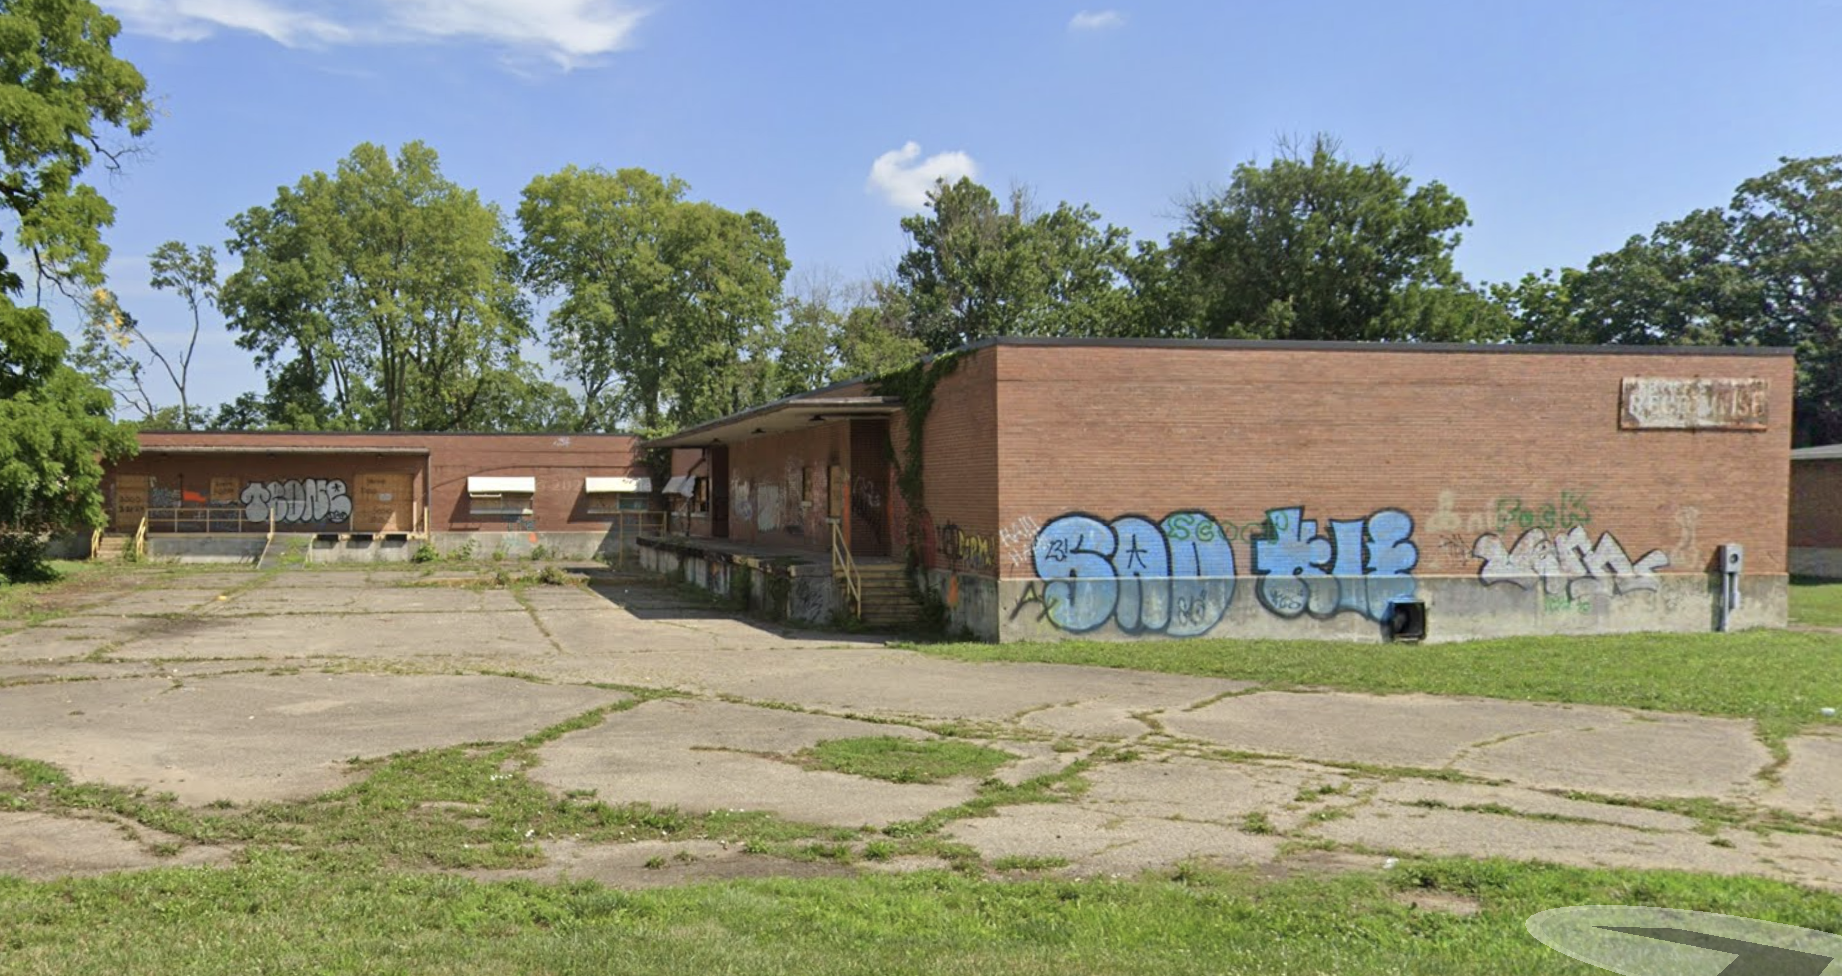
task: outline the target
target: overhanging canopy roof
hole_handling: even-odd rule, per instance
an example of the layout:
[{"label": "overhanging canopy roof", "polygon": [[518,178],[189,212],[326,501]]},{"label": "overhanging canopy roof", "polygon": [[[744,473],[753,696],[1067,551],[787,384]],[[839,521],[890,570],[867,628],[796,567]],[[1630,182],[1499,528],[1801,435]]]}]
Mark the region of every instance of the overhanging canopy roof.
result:
[{"label": "overhanging canopy roof", "polygon": [[898,397],[813,397],[779,401],[703,424],[678,433],[646,442],[647,448],[702,447],[736,444],[756,437],[807,429],[817,424],[852,419],[885,417],[902,409]]},{"label": "overhanging canopy roof", "polygon": [[467,492],[473,495],[535,494],[535,477],[527,477],[469,476],[467,480]]}]

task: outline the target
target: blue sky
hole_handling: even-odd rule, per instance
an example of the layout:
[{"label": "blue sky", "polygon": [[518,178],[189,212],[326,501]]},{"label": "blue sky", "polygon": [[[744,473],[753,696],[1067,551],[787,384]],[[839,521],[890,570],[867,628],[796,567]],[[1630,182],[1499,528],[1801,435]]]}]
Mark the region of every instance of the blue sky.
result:
[{"label": "blue sky", "polygon": [[[696,197],[777,220],[796,271],[826,268],[850,280],[886,271],[905,246],[899,225],[929,175],[971,173],[998,192],[1027,183],[1040,203],[1087,203],[1140,239],[1165,239],[1181,196],[1224,183],[1236,163],[1269,157],[1277,137],[1331,133],[1359,160],[1385,153],[1418,182],[1440,180],[1468,202],[1473,221],[1456,258],[1474,282],[1578,263],[1690,210],[1724,203],[1741,180],[1772,170],[1778,157],[1842,153],[1840,0],[1763,2],[1328,3],[1120,2],[771,3],[705,0],[101,0],[126,25],[116,51],[141,68],[163,112],[128,172],[98,184],[118,208],[110,284],[149,331],[170,338],[186,313],[177,299],[148,289],[144,256],[165,239],[222,245],[227,220],[315,170],[329,170],[359,142],[433,145],[448,176],[512,212],[529,179],[567,165],[644,168],[685,178]],[[252,363],[210,319],[195,369],[192,401],[214,403],[261,385]]]}]

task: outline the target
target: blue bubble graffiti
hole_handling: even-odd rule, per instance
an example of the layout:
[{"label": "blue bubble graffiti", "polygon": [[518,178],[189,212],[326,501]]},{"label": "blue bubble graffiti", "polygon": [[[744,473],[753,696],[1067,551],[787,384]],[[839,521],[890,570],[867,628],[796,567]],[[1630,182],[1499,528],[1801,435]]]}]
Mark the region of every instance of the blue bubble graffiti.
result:
[{"label": "blue bubble graffiti", "polygon": [[[1076,634],[1096,630],[1111,621],[1123,633],[1198,637],[1218,625],[1231,605],[1236,587],[1236,562],[1229,529],[1205,511],[1178,511],[1155,523],[1145,516],[1127,515],[1109,521],[1078,512],[1055,519],[1037,533],[1033,548],[1034,572],[1043,585],[1028,587],[1023,602],[1040,602],[1043,617],[1056,627]],[[1303,519],[1303,508],[1270,509],[1264,522],[1239,531],[1251,542],[1253,571],[1262,577],[1255,593],[1262,606],[1281,617],[1331,617],[1346,611],[1379,620],[1392,600],[1411,598],[1416,588],[1411,572],[1418,561],[1411,516],[1397,509],[1382,509],[1363,519],[1329,521],[1330,537],[1318,535],[1318,521]]]},{"label": "blue bubble graffiti", "polygon": [[1206,632],[1222,618],[1231,602],[1235,585],[1234,553],[1221,528],[1206,512],[1177,512],[1156,524],[1141,516],[1126,516],[1108,523],[1088,515],[1072,514],[1055,520],[1039,532],[1033,549],[1036,575],[1046,581],[1041,596],[1049,621],[1059,628],[1078,633],[1094,630],[1111,619],[1125,632],[1195,636]]},{"label": "blue bubble graffiti", "polygon": [[1353,611],[1375,621],[1381,618],[1390,602],[1412,598],[1416,584],[1410,573],[1418,561],[1418,549],[1411,541],[1414,524],[1410,514],[1396,509],[1384,509],[1358,520],[1330,520],[1330,537],[1319,535],[1317,521],[1304,519],[1302,507],[1269,511],[1269,522],[1284,528],[1272,538],[1253,541],[1253,569],[1263,577],[1255,592],[1261,604],[1271,612],[1290,619],[1307,613],[1319,619]]}]

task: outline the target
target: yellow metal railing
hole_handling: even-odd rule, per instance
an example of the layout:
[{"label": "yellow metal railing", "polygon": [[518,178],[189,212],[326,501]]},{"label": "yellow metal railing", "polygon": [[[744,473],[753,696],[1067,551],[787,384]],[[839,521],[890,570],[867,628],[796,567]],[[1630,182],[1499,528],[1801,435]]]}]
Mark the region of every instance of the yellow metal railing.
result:
[{"label": "yellow metal railing", "polygon": [[136,559],[143,559],[146,554],[146,538],[149,527],[149,519],[145,513],[135,533],[133,541],[133,552]]},{"label": "yellow metal railing", "polygon": [[104,532],[103,528],[97,528],[93,530],[88,557],[90,560],[94,560],[98,557],[101,546],[101,542]]},{"label": "yellow metal railing", "polygon": [[215,507],[195,506],[191,507],[147,508],[144,520],[150,531],[163,534],[253,534],[263,532],[266,524],[268,532],[273,533],[274,513],[271,509],[266,520],[252,521],[246,518],[244,508],[219,506]]},{"label": "yellow metal railing", "polygon": [[833,572],[835,577],[841,577],[845,582],[848,601],[853,616],[862,619],[862,584],[852,556],[844,539],[841,517],[827,518],[831,526]]}]

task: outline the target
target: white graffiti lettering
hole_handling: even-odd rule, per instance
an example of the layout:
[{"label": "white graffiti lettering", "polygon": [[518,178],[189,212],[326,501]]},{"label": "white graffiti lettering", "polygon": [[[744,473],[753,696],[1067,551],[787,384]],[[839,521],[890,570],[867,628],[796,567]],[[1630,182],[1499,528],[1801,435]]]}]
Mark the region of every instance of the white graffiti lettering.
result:
[{"label": "white graffiti lettering", "polygon": [[1634,562],[1610,532],[1602,533],[1595,545],[1583,527],[1577,525],[1552,538],[1544,528],[1529,529],[1508,549],[1497,534],[1484,534],[1477,539],[1471,554],[1484,562],[1478,576],[1486,585],[1508,581],[1529,590],[1539,578],[1546,593],[1578,599],[1600,593],[1609,595],[1658,590],[1660,584],[1654,573],[1671,565],[1668,553],[1654,549]]},{"label": "white graffiti lettering", "polygon": [[338,479],[297,479],[285,481],[250,482],[239,496],[245,507],[245,517],[252,522],[267,521],[272,515],[276,522],[291,523],[347,522],[353,509],[345,481]]}]

